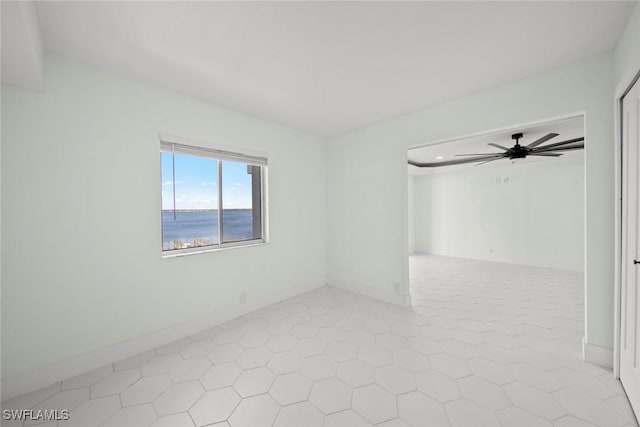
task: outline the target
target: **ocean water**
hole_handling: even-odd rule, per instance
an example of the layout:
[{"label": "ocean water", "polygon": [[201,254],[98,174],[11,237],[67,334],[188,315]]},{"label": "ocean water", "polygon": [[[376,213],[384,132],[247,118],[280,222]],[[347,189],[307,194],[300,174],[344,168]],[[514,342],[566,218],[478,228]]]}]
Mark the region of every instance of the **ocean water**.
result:
[{"label": "ocean water", "polygon": [[[175,220],[172,211],[162,211],[162,230],[163,250],[180,249],[180,248],[218,244],[218,230],[217,211],[212,210],[208,211],[177,211]],[[235,241],[252,239],[253,232],[252,219],[252,209],[235,209],[231,210],[223,210],[223,241]]]}]

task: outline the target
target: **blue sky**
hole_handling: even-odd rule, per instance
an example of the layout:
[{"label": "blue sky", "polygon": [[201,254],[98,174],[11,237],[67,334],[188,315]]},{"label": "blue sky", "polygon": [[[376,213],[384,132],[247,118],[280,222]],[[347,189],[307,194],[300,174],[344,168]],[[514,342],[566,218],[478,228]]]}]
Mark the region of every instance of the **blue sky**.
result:
[{"label": "blue sky", "polygon": [[[185,155],[175,154],[176,209],[216,209],[218,203],[217,160]],[[223,161],[223,209],[244,208],[251,208],[251,176],[247,172],[247,165],[240,163]],[[173,209],[172,166],[172,154],[167,152],[161,152],[162,166],[162,209]]]}]

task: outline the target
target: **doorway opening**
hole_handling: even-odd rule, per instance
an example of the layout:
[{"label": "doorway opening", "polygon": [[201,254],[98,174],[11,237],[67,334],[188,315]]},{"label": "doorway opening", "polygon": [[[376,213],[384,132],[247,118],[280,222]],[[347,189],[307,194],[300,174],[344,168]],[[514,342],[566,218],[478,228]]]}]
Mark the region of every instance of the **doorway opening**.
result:
[{"label": "doorway opening", "polygon": [[584,117],[580,115],[423,145],[409,149],[409,252],[410,292],[414,309],[430,318],[435,335],[472,345],[485,357],[502,358],[506,364],[514,357],[526,358],[558,353],[572,359],[581,359],[585,322],[584,286],[585,224]]}]

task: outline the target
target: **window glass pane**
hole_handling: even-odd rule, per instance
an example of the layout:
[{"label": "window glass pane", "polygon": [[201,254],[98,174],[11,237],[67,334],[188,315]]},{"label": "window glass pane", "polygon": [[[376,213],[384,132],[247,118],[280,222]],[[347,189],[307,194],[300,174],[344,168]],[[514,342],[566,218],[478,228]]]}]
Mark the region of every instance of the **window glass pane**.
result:
[{"label": "window glass pane", "polygon": [[223,238],[223,243],[230,242],[257,239],[262,239],[260,167],[236,162],[222,161],[222,186],[223,218],[222,222]]},{"label": "window glass pane", "polygon": [[[173,181],[173,154],[169,152],[161,152],[162,175],[162,244],[163,250],[171,250],[214,245],[219,243],[217,205],[218,205],[217,160],[180,154],[175,154],[175,183]],[[175,184],[175,216],[174,218],[174,199],[173,188]]]}]

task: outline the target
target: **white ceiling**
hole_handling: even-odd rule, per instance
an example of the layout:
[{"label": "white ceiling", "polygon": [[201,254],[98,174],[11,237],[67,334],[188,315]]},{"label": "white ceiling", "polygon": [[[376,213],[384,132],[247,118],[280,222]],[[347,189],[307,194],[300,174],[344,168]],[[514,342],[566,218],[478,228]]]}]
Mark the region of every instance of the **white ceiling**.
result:
[{"label": "white ceiling", "polygon": [[47,1],[36,4],[45,50],[295,128],[321,135],[334,135],[551,68],[612,49],[618,41],[635,2],[483,2],[164,2],[67,2]]},{"label": "white ceiling", "polygon": [[[498,154],[502,152],[498,149],[487,144],[494,143],[510,148],[516,143],[512,138],[513,133],[524,133],[519,143],[524,146],[550,133],[555,133],[559,135],[540,145],[542,146],[585,136],[584,129],[584,120],[583,116],[579,116],[550,122],[530,125],[452,140],[433,143],[408,150],[408,159],[415,162],[424,163],[439,162],[460,159],[456,154]],[[455,170],[476,168],[476,163],[468,163],[468,164],[422,168],[411,165],[408,166],[409,173],[414,175],[438,173],[447,173]],[[563,151],[561,157],[534,157],[530,156],[525,159],[518,159],[517,162],[533,163],[538,162],[559,162],[584,156],[584,150]],[[483,168],[504,166],[513,160],[506,159],[500,159],[478,166]]]}]

